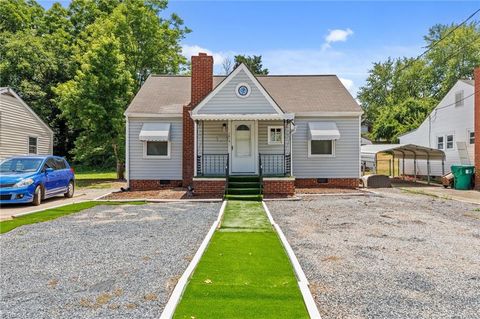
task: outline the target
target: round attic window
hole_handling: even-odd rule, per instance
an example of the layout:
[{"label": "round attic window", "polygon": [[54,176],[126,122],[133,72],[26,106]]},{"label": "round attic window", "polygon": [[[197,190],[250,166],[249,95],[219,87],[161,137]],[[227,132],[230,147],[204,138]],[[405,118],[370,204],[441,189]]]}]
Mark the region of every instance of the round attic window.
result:
[{"label": "round attic window", "polygon": [[250,86],[246,83],[239,83],[236,87],[236,93],[238,97],[245,98],[249,96],[251,91]]}]

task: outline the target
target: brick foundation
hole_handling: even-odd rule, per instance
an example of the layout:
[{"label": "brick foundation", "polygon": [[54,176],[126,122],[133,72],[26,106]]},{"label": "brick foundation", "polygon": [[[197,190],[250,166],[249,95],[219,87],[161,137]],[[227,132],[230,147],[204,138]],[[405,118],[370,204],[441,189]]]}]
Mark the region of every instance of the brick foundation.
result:
[{"label": "brick foundation", "polygon": [[134,191],[138,191],[155,190],[173,188],[182,186],[182,181],[180,180],[170,180],[169,183],[164,184],[159,182],[161,181],[159,180],[130,180],[130,190]]},{"label": "brick foundation", "polygon": [[194,193],[196,195],[206,195],[218,197],[219,196],[223,196],[225,192],[225,185],[226,181],[224,180],[205,180],[207,179],[197,180],[193,179],[193,183]]},{"label": "brick foundation", "polygon": [[295,179],[291,178],[292,179],[271,179],[265,178],[263,181],[263,193],[264,197],[268,198],[277,197],[286,197],[295,195]]},{"label": "brick foundation", "polygon": [[353,178],[328,178],[326,183],[319,182],[318,178],[304,178],[298,179],[298,177],[295,181],[295,186],[299,188],[349,188],[351,189],[358,188],[359,184],[359,179]]}]

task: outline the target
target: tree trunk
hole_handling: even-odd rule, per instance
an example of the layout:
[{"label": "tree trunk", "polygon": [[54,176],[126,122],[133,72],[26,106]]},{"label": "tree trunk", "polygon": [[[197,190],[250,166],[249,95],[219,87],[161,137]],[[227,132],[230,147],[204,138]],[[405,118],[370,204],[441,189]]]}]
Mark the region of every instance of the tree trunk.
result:
[{"label": "tree trunk", "polygon": [[125,168],[125,164],[120,160],[118,152],[118,146],[115,144],[112,145],[114,153],[114,154],[116,161],[116,167],[117,179],[123,180],[125,178],[124,176]]}]

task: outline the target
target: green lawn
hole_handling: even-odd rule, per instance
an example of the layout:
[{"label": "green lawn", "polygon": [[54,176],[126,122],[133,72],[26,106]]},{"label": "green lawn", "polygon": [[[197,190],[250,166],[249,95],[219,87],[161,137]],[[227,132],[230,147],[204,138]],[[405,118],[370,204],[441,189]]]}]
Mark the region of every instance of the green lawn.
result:
[{"label": "green lawn", "polygon": [[308,318],[308,314],[303,301],[291,264],[277,235],[269,223],[262,206],[261,202],[243,202],[229,201],[226,208],[221,228],[214,234],[208,247],[196,269],[176,310],[174,318],[194,318],[198,319],[207,318]]},{"label": "green lawn", "polygon": [[114,169],[79,166],[71,165],[74,167],[76,182],[76,187],[81,188],[104,189],[113,187],[113,182],[117,182],[117,175]]},{"label": "green lawn", "polygon": [[82,180],[98,180],[103,179],[112,180],[116,180],[117,177],[115,169],[88,167],[71,165],[74,167],[75,175],[77,181]]},{"label": "green lawn", "polygon": [[48,209],[35,213],[0,222],[0,234],[8,232],[20,226],[36,223],[43,222],[74,213],[78,212],[85,209],[91,208],[98,205],[125,205],[123,204],[138,205],[145,204],[145,202],[109,202],[91,201],[87,201],[89,202],[84,202],[72,204],[56,208]]}]

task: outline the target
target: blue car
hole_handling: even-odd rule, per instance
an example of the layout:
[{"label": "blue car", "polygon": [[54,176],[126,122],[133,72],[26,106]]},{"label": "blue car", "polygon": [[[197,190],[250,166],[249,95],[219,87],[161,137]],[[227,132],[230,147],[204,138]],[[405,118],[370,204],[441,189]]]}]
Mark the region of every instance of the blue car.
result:
[{"label": "blue car", "polygon": [[59,195],[63,195],[68,198],[73,197],[75,186],[75,178],[73,170],[64,158],[56,156],[22,156],[6,159],[0,163],[0,204],[21,203],[31,203],[38,206],[44,199]]}]

